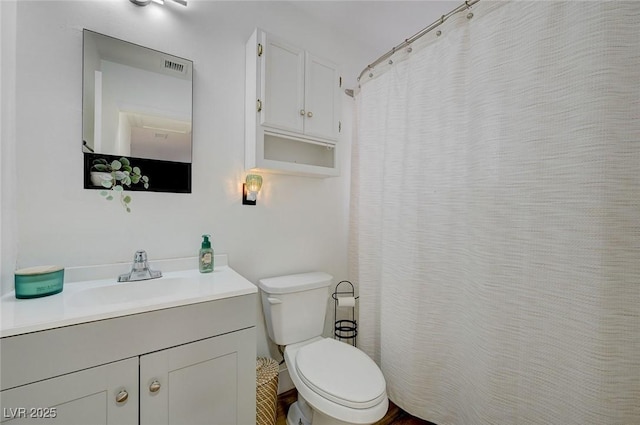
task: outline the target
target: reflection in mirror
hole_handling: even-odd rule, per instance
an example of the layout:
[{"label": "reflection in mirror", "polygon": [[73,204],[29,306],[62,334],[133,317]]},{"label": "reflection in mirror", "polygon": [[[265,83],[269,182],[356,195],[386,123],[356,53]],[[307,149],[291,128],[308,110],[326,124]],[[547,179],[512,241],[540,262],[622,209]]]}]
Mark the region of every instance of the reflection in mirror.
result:
[{"label": "reflection in mirror", "polygon": [[[165,188],[155,185],[159,180],[150,174],[150,190],[165,191],[190,192],[190,180],[192,156],[192,79],[193,65],[191,61],[90,31],[85,29],[83,33],[84,50],[83,87],[83,151],[87,157],[108,156],[139,158],[153,161],[147,166],[157,169],[156,173],[182,173],[188,173],[188,188]],[[85,177],[85,187],[93,187],[89,179]],[[177,180],[186,181],[182,176]]]}]

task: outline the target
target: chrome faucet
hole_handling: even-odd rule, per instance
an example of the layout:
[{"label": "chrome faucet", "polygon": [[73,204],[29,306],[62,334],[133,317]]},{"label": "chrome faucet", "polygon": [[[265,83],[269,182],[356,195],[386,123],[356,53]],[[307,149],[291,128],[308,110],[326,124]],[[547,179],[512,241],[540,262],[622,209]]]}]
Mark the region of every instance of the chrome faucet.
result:
[{"label": "chrome faucet", "polygon": [[131,271],[129,273],[123,274],[118,277],[118,282],[126,282],[144,280],[158,278],[162,276],[161,271],[151,270],[147,261],[147,253],[143,250],[139,250],[135,253]]}]

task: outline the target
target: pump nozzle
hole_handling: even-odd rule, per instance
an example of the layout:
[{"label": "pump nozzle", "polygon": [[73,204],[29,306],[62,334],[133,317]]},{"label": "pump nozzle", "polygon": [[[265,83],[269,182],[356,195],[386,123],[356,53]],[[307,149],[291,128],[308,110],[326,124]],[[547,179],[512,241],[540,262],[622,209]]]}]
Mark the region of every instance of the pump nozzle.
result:
[{"label": "pump nozzle", "polygon": [[202,248],[204,249],[211,248],[211,243],[209,239],[211,236],[208,234],[203,234],[202,237],[203,237],[203,241],[201,247]]}]

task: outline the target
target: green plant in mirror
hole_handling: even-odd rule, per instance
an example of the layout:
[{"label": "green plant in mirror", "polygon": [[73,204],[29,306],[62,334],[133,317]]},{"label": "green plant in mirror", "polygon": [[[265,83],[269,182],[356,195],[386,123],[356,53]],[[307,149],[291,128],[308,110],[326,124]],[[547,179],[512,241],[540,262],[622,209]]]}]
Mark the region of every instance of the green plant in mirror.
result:
[{"label": "green plant in mirror", "polygon": [[115,196],[119,196],[121,204],[125,208],[127,212],[131,212],[130,206],[131,196],[124,193],[125,187],[130,187],[134,184],[142,184],[145,189],[149,189],[149,178],[143,175],[139,167],[131,166],[130,162],[127,158],[123,157],[118,160],[114,160],[110,162],[105,159],[101,158],[93,160],[91,171],[102,173],[100,185],[106,189],[99,192],[107,200],[113,200]]}]

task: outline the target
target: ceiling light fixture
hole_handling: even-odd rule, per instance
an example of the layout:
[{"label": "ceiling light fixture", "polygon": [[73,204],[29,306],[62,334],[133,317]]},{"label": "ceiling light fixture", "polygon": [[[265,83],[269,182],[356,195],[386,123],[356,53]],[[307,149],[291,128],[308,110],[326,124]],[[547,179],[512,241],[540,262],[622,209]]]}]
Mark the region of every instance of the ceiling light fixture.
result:
[{"label": "ceiling light fixture", "polygon": [[[132,3],[138,6],[146,6],[152,2],[152,1],[159,4],[163,5],[164,4],[164,0],[130,0]],[[171,0],[174,2],[180,4],[184,6],[187,6],[187,1],[185,0]]]}]

